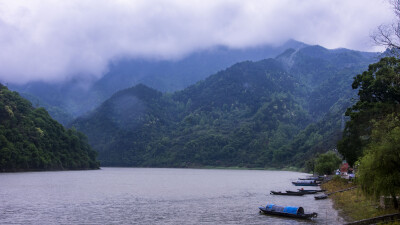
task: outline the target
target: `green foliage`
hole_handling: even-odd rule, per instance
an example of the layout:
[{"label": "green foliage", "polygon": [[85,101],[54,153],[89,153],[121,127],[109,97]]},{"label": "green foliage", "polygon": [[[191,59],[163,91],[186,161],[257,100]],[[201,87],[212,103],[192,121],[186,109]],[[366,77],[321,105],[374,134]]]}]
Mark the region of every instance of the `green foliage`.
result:
[{"label": "green foliage", "polygon": [[353,109],[361,110],[369,107],[366,103],[386,102],[393,103],[399,103],[400,99],[400,81],[399,76],[400,64],[400,60],[391,56],[390,58],[383,58],[377,63],[370,65],[368,70],[356,76],[352,85],[353,89],[360,88],[358,95],[360,96],[360,100]]},{"label": "green foliage", "polygon": [[6,87],[0,84],[0,171],[48,170],[71,169],[77,169],[98,168],[99,164],[96,160],[97,153],[88,145],[86,137],[81,133],[74,130],[65,130],[63,126],[53,120],[43,108],[33,108],[30,102],[20,97],[18,93],[9,91]]},{"label": "green foliage", "polygon": [[309,172],[307,173],[311,172],[314,173],[315,171],[315,159],[310,159],[306,161],[305,162],[305,167],[304,165],[305,172]]},{"label": "green foliage", "polygon": [[316,158],[315,166],[315,170],[318,174],[323,175],[331,175],[334,171],[334,170],[338,169],[340,164],[341,164],[341,160],[337,155],[337,154],[331,151],[327,151],[329,152],[319,155],[317,159]]},{"label": "green foliage", "polygon": [[359,181],[364,192],[369,195],[374,195],[378,197],[382,195],[388,195],[393,197],[395,209],[399,207],[395,197],[400,194],[400,121],[398,115],[390,114],[385,119],[373,122],[373,129],[371,133],[371,140],[365,149],[365,155],[359,160]]},{"label": "green foliage", "polygon": [[400,106],[400,59],[392,58],[383,58],[377,63],[370,65],[368,70],[356,76],[352,85],[353,89],[358,89],[359,101],[347,110],[346,114],[352,119],[347,122],[343,138],[338,144],[338,149],[350,164],[354,164],[359,159],[359,180],[363,190],[368,195],[392,195],[395,208],[399,207],[395,197],[400,193],[400,144],[400,123],[398,117]]},{"label": "green foliage", "polygon": [[372,121],[378,119],[383,118],[387,115],[399,111],[400,91],[400,60],[395,58],[383,58],[377,63],[370,65],[368,70],[356,76],[352,85],[353,89],[358,89],[359,100],[357,103],[347,110],[346,115],[350,116],[351,120],[346,123],[346,127],[342,139],[338,144],[338,151],[346,158],[350,165],[353,165],[356,160],[363,155],[363,149],[370,141]]}]

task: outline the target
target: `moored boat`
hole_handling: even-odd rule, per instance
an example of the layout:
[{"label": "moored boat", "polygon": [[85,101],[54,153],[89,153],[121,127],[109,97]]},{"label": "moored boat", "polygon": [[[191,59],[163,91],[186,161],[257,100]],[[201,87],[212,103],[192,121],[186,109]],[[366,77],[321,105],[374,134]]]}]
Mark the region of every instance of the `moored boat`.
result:
[{"label": "moored boat", "polygon": [[316,189],[315,191],[304,191],[298,190],[300,191],[285,191],[288,193],[296,193],[309,194],[313,194],[317,193]]},{"label": "moored boat", "polygon": [[327,194],[323,194],[323,195],[314,196],[315,200],[320,200],[328,198],[328,195]]},{"label": "moored boat", "polygon": [[300,196],[304,195],[304,193],[298,192],[291,193],[285,192],[280,192],[280,191],[278,192],[274,191],[270,191],[270,194],[278,195],[282,195],[295,196]]},{"label": "moored boat", "polygon": [[323,176],[319,176],[317,177],[312,177],[302,178],[298,178],[298,180],[312,180],[321,181],[325,178]]},{"label": "moored boat", "polygon": [[292,182],[292,184],[294,184],[296,186],[319,186],[319,183],[314,180],[299,180],[295,182]]},{"label": "moored boat", "polygon": [[314,192],[314,191],[318,192],[322,192],[327,191],[322,189],[323,190],[308,190],[301,188],[300,189],[296,189],[303,192]]},{"label": "moored boat", "polygon": [[304,211],[303,207],[289,206],[283,207],[285,206],[280,206],[273,204],[267,204],[266,207],[259,207],[260,213],[263,213],[267,215],[274,215],[288,217],[305,219],[309,219],[314,218],[318,216],[318,214],[314,212],[312,213],[304,213]]}]

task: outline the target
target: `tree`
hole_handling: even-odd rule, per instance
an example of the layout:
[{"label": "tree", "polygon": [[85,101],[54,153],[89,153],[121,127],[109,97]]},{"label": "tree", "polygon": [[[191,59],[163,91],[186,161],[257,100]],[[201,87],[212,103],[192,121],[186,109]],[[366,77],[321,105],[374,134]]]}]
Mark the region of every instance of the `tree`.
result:
[{"label": "tree", "polygon": [[378,63],[370,65],[368,70],[356,76],[352,85],[352,89],[358,89],[359,100],[351,107],[347,109],[346,114],[351,120],[347,122],[343,134],[343,138],[338,143],[338,150],[346,159],[350,165],[353,165],[363,153],[363,149],[370,141],[372,121],[378,119],[384,118],[385,116],[394,112],[398,112],[400,108],[400,60],[393,57],[382,58]]},{"label": "tree", "polygon": [[379,26],[378,26],[377,30],[371,35],[371,37],[377,45],[384,46],[388,49],[393,53],[398,56],[400,48],[400,0],[390,0],[390,4],[393,6],[393,10],[396,16],[396,22],[395,22],[391,24],[383,24]]},{"label": "tree", "polygon": [[315,169],[316,172],[321,175],[324,174],[328,175],[332,174],[334,170],[338,169],[341,162],[341,160],[337,155],[337,154],[332,151],[329,151],[325,153],[320,155],[316,160]]},{"label": "tree", "polygon": [[306,172],[313,172],[314,175],[315,169],[315,159],[313,158],[308,160],[305,163],[305,168]]},{"label": "tree", "polygon": [[360,159],[360,164],[358,173],[359,177],[359,181],[363,191],[369,195],[378,197],[381,195],[387,195],[392,196],[393,204],[396,209],[398,208],[398,202],[396,198],[396,195],[400,194],[400,118],[397,114],[390,114],[385,119],[375,122],[371,137],[371,141],[365,150],[366,154]]}]

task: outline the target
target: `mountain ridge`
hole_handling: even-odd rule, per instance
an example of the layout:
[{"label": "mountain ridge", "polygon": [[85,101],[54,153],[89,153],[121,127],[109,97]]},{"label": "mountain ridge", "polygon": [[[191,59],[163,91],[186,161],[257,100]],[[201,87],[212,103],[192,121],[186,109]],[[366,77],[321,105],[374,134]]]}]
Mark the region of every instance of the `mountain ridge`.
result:
[{"label": "mountain ridge", "polygon": [[[180,91],[164,94],[160,97],[160,101],[147,103],[153,108],[148,108],[142,117],[142,122],[135,129],[127,130],[119,128],[114,132],[107,132],[105,128],[91,126],[94,124],[101,125],[101,121],[92,119],[99,115],[111,118],[118,118],[102,110],[95,110],[93,115],[87,118],[80,118],[71,124],[88,135],[90,142],[99,152],[99,158],[104,165],[117,166],[176,167],[227,166],[258,167],[266,168],[287,165],[302,167],[305,161],[314,154],[328,150],[332,148],[341,131],[342,116],[350,101],[355,94],[351,87],[351,80],[358,73],[362,72],[374,60],[371,54],[362,55],[354,51],[335,51],[324,49],[319,46],[308,46],[296,51],[292,51],[294,61],[293,68],[288,68],[279,58],[262,60],[255,62],[247,61],[238,63]],[[114,95],[109,101],[117,101],[119,95]],[[96,140],[100,136],[107,137],[111,142],[104,139]],[[346,54],[346,60],[339,60],[342,54]],[[303,74],[310,76],[304,80]],[[312,83],[315,78],[318,82]],[[160,110],[165,112],[160,114]]]},{"label": "mountain ridge", "polygon": [[[8,85],[10,89],[17,91],[31,100],[48,109],[52,116],[65,125],[71,120],[69,118],[81,115],[99,105],[117,91],[142,83],[148,86],[164,92],[170,92],[180,90],[208,76],[226,68],[237,62],[248,60],[259,60],[276,56],[287,48],[301,48],[308,45],[294,40],[289,40],[281,46],[276,47],[265,45],[252,47],[241,49],[233,49],[222,46],[197,51],[190,54],[183,58],[175,60],[125,59],[110,63],[109,70],[102,78],[90,85],[82,85],[79,80],[73,80],[63,84],[49,84],[42,82],[33,82],[23,85]],[[57,112],[63,111],[69,114],[66,119],[62,114]]]}]

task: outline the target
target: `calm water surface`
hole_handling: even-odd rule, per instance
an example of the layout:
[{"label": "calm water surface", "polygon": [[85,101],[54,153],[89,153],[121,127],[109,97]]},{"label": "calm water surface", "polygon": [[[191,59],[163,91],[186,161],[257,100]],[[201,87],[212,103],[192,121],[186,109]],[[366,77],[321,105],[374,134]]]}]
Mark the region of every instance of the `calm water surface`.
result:
[{"label": "calm water surface", "polygon": [[[302,173],[279,171],[225,170],[191,169],[114,168],[104,168],[94,171],[74,171],[11,173],[0,174],[0,224],[178,224],[343,224],[344,222],[333,209],[331,200],[313,200],[314,195],[298,196],[276,196],[268,194],[270,190],[297,190],[290,182],[307,175]],[[303,206],[306,212],[318,212],[318,218],[312,221],[308,221],[267,216],[259,214],[258,207],[267,203],[282,205]]]}]

